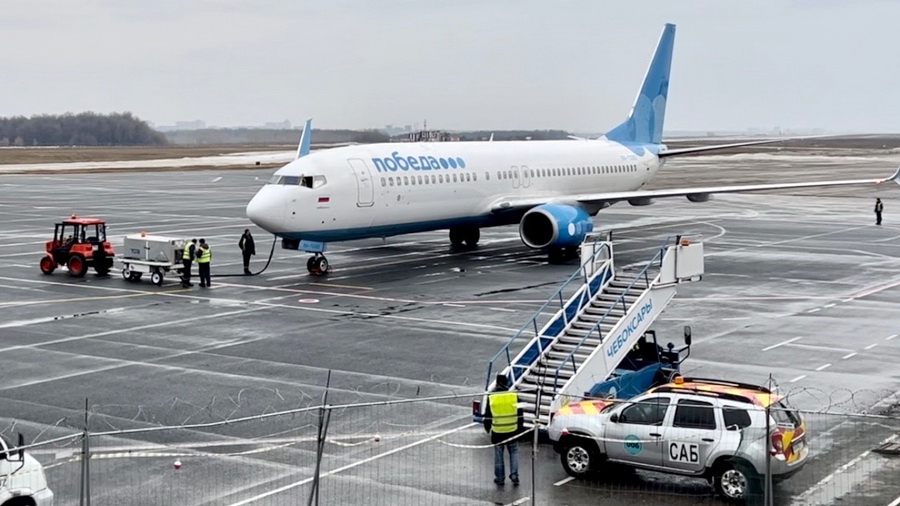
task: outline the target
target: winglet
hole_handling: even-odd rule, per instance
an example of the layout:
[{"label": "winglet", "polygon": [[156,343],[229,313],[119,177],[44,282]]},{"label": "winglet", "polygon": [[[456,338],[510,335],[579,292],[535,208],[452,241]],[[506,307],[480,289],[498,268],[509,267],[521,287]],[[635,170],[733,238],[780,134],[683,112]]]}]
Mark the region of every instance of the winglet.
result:
[{"label": "winglet", "polygon": [[898,166],[897,170],[888,178],[880,181],[879,180],[877,184],[881,184],[881,183],[889,181],[893,181],[899,185],[900,185],[900,166]]},{"label": "winglet", "polygon": [[311,124],[313,118],[308,118],[305,125],[304,129],[302,133],[297,152],[296,157],[298,159],[309,154],[310,150]]},{"label": "winglet", "polygon": [[489,139],[489,142],[493,142],[494,138],[494,133],[492,132]]}]

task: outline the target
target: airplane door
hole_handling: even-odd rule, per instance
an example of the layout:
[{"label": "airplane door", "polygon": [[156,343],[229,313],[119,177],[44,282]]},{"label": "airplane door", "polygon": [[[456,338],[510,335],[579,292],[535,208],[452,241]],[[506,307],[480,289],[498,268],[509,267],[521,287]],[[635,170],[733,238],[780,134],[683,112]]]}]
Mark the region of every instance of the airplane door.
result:
[{"label": "airplane door", "polygon": [[512,180],[512,184],[513,188],[518,188],[520,185],[520,174],[518,166],[510,166],[510,176]]},{"label": "airplane door", "polygon": [[357,181],[358,189],[358,197],[357,206],[362,207],[368,207],[374,205],[374,187],[370,172],[368,167],[364,160],[360,159],[348,159],[349,164],[353,170]]},{"label": "airplane door", "polygon": [[526,166],[521,166],[522,188],[526,188],[530,187],[531,179],[531,170]]}]

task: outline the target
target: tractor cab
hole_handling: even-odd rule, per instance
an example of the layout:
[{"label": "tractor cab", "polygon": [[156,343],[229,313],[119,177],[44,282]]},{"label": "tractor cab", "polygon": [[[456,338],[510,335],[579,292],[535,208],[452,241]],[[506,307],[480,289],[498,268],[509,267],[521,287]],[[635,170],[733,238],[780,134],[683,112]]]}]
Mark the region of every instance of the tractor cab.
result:
[{"label": "tractor cab", "polygon": [[78,277],[83,277],[89,268],[93,267],[98,274],[106,275],[112,266],[115,254],[114,249],[107,239],[105,220],[98,218],[81,218],[74,215],[55,225],[54,235],[51,241],[46,242],[46,254],[40,263],[41,270],[46,274],[50,274],[60,265],[66,265],[71,276]]}]

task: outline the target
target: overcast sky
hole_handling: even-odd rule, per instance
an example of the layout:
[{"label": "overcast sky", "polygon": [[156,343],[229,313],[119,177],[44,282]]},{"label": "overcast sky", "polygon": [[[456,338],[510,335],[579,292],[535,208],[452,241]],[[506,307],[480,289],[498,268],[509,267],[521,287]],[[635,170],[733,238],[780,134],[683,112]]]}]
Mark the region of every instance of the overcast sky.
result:
[{"label": "overcast sky", "polygon": [[129,111],[160,126],[198,118],[219,126],[252,125],[288,119],[296,124],[311,115],[319,128],[354,128],[421,123],[427,117],[429,127],[449,129],[559,128],[580,132],[603,132],[626,117],[665,22],[678,25],[665,130],[726,130],[752,128],[823,128],[831,131],[900,132],[900,2],[889,0],[619,1],[465,0],[3,0],[0,27],[6,45],[0,53],[0,116],[90,111]]}]

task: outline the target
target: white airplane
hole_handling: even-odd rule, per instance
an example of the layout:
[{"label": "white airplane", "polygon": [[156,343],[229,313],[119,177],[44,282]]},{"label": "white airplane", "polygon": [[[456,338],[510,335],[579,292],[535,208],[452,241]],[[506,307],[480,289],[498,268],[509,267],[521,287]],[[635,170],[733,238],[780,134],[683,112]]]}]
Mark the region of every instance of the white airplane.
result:
[{"label": "white airplane", "polygon": [[886,180],[865,179],[818,182],[781,183],[654,190],[641,190],[671,156],[786,140],[779,139],[670,150],[661,143],[675,31],[675,25],[666,24],[629,117],[598,140],[381,143],[343,147],[309,153],[311,123],[308,119],[295,160],[275,172],[270,181],[255,195],[246,208],[247,216],[258,226],[282,238],[283,247],[315,253],[306,263],[310,274],[328,273],[329,265],[323,253],[330,242],[448,229],[451,245],[473,247],[478,243],[481,228],[519,223],[520,240],[530,248],[550,250],[551,255],[574,251],[593,228],[592,217],[601,209],[619,201],[645,206],[654,198],[684,196],[694,203],[708,200],[710,194],[792,188],[868,184],[900,179],[900,169]]}]

